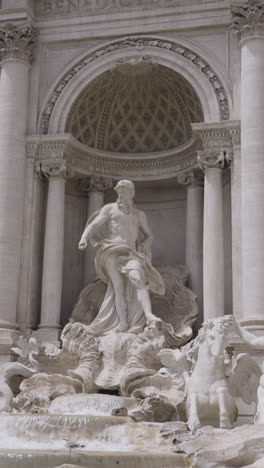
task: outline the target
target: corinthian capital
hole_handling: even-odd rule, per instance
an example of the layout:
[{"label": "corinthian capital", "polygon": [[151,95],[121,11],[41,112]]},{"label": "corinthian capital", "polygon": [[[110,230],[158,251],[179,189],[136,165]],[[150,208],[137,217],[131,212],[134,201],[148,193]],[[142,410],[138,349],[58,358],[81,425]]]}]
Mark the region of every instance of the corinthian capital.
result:
[{"label": "corinthian capital", "polygon": [[82,191],[88,194],[88,193],[93,192],[103,192],[108,189],[112,187],[113,183],[111,179],[100,177],[91,176],[89,179],[85,179],[81,180],[80,185]]},{"label": "corinthian capital", "polygon": [[49,161],[41,162],[38,166],[36,171],[41,178],[44,179],[44,178],[51,179],[67,178],[69,175],[69,171],[68,173],[67,168],[66,161],[62,160],[60,161]]},{"label": "corinthian capital", "polygon": [[198,157],[197,155],[198,164],[201,170],[205,170],[207,168],[211,168],[224,169],[230,166],[232,159],[232,154],[225,151],[198,151]]},{"label": "corinthian capital", "polygon": [[204,175],[200,168],[193,168],[182,173],[177,177],[178,183],[184,185],[188,187],[198,187],[198,186],[202,187],[204,183]]},{"label": "corinthian capital", "polygon": [[231,27],[236,33],[240,39],[242,39],[258,35],[264,35],[264,2],[256,0],[249,0],[246,4],[242,5],[235,5],[231,6],[231,12],[233,19],[233,23]]},{"label": "corinthian capital", "polygon": [[32,62],[31,61],[33,48],[36,42],[37,36],[38,34],[36,29],[34,29],[30,23],[18,24],[6,23],[0,27],[0,51],[2,60],[11,59],[9,58],[22,60],[28,63]]}]

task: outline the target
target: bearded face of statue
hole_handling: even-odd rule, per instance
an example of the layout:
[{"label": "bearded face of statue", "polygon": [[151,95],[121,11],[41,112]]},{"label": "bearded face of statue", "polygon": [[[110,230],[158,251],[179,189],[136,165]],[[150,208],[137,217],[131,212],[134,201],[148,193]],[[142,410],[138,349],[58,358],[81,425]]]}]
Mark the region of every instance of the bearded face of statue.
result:
[{"label": "bearded face of statue", "polygon": [[118,194],[118,198],[124,200],[128,201],[132,201],[135,195],[135,188],[134,183],[128,180],[122,180],[120,181],[119,181],[115,188],[115,190],[117,193]]}]

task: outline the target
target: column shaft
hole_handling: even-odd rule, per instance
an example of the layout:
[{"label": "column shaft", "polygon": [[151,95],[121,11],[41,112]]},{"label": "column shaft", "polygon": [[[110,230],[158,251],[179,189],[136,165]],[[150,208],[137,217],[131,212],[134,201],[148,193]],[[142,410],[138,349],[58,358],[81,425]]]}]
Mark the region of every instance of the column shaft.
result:
[{"label": "column shaft", "polygon": [[[84,285],[87,285],[96,279],[96,275],[94,262],[95,256],[95,251],[92,246],[88,245],[85,252],[84,275]],[[102,208],[104,204],[104,192],[102,191],[91,190],[89,193],[88,204],[88,218],[97,210]]]},{"label": "column shaft", "polygon": [[263,87],[264,65],[264,1],[249,0],[239,5],[230,6],[233,19],[232,28],[240,40],[241,52],[241,215],[242,237],[242,264],[243,324],[259,335],[264,333],[264,289],[263,285],[264,269],[264,179],[264,133],[263,129],[264,115],[264,98]]},{"label": "column shaft", "polygon": [[23,202],[24,196],[25,152],[25,136],[27,113],[28,79],[29,65],[24,61],[10,59],[2,62],[0,86],[0,188],[1,195],[0,200],[0,273],[1,280],[0,285],[0,328],[16,328],[16,315],[20,259],[22,236]]},{"label": "column shaft", "polygon": [[203,220],[204,198],[204,190],[202,186],[194,185],[190,185],[187,189],[187,208],[186,231],[186,263],[189,273],[189,287],[197,296],[197,300],[199,311],[199,315],[195,325],[198,329],[203,321]]},{"label": "column shaft", "polygon": [[242,292],[242,237],[241,214],[241,153],[240,146],[236,145],[234,147],[234,159],[231,170],[231,206],[232,228],[232,266],[233,304],[233,313],[237,319],[242,319],[242,313],[243,307],[241,290]]},{"label": "column shaft", "polygon": [[37,335],[44,341],[54,341],[58,340],[60,325],[61,302],[62,284],[63,261],[64,243],[64,222],[65,200],[65,179],[61,177],[59,178],[50,178],[49,182],[47,206],[45,235],[43,268],[42,287],[41,314],[41,321]]},{"label": "column shaft", "polygon": [[264,274],[264,158],[264,133],[263,129],[264,115],[264,95],[263,88],[264,66],[264,37],[247,39],[242,45],[241,105],[241,198],[242,234],[242,260],[243,282],[243,316],[244,324],[255,331],[264,332],[264,286],[263,282]]},{"label": "column shaft", "polygon": [[204,202],[204,238],[203,247],[204,257],[203,264],[204,272],[203,276],[204,286],[204,318],[205,320],[224,315],[224,251],[223,228],[223,206],[222,183],[222,169],[218,168],[213,168],[207,167],[205,171]]}]

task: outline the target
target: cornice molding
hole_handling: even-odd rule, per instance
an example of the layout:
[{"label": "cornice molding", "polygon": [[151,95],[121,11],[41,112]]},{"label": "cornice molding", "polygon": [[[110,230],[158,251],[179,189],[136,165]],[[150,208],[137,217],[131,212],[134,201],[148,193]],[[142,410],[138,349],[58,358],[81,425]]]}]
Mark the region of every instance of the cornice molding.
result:
[{"label": "cornice molding", "polygon": [[88,148],[80,143],[68,133],[63,135],[27,137],[27,158],[35,157],[35,161],[43,161],[41,162],[63,159],[67,160],[67,167],[73,170],[80,175],[93,175],[97,177],[112,178],[117,179],[125,177],[137,180],[165,179],[174,177],[180,173],[197,165],[197,151],[200,147],[200,142],[194,138],[186,145],[180,148],[156,154],[156,153],[145,155],[132,155],[117,153],[111,153],[96,149]]}]

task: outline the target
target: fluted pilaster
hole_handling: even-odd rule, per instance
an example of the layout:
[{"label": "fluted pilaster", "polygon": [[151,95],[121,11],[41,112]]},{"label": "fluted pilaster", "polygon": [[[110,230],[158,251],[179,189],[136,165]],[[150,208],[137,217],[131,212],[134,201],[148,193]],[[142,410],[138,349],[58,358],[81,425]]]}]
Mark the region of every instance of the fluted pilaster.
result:
[{"label": "fluted pilaster", "polygon": [[35,30],[29,23],[23,24],[7,24],[0,25],[0,44],[1,66],[0,95],[0,188],[1,192],[0,203],[0,275],[1,279],[0,288],[0,345],[13,345],[14,331],[17,327],[16,321],[19,273],[22,239],[23,204],[25,185],[25,137],[27,117],[28,87],[29,64],[31,60],[33,47],[35,43],[37,34]]},{"label": "fluted pilaster", "polygon": [[264,186],[263,182],[264,176],[264,134],[263,130],[264,114],[264,96],[263,87],[264,65],[264,2],[251,0],[245,4],[231,7],[233,18],[232,28],[236,32],[240,42],[241,52],[241,214],[242,230],[243,314],[244,325],[248,326],[251,330],[261,334],[264,334],[264,314],[263,310],[264,296],[263,280],[264,272]]}]

